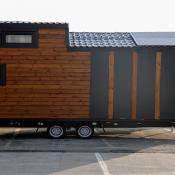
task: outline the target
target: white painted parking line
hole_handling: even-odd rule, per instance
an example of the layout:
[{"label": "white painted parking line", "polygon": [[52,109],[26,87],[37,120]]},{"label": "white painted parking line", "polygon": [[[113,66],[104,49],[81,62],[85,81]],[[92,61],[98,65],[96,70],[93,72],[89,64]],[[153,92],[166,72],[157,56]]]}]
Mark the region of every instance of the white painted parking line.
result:
[{"label": "white painted parking line", "polygon": [[102,170],[104,175],[110,175],[109,169],[108,168],[102,157],[100,153],[95,153],[95,156],[98,161],[99,165],[100,166]]},{"label": "white painted parking line", "polygon": [[11,139],[3,146],[6,148],[10,146],[14,139],[20,131],[22,129],[18,128],[16,129],[15,129]]}]

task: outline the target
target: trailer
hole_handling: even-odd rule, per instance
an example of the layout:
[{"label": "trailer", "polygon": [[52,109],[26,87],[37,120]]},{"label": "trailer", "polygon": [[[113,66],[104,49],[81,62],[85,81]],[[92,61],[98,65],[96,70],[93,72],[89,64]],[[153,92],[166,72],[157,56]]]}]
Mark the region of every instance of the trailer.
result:
[{"label": "trailer", "polygon": [[104,33],[96,32],[69,32],[69,27],[67,23],[43,23],[21,22],[0,22],[0,34],[1,38],[0,43],[0,127],[46,127],[49,135],[53,138],[60,138],[66,135],[66,130],[70,128],[75,128],[78,136],[82,138],[88,138],[92,136],[96,127],[105,128],[128,127],[167,127],[175,125],[175,33],[171,32],[135,32],[131,33],[123,32]]}]

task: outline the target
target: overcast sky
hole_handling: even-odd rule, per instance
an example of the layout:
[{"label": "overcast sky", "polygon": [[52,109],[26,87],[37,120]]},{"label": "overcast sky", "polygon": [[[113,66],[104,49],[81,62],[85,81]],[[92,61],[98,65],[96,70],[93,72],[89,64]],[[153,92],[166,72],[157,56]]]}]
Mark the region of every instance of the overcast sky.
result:
[{"label": "overcast sky", "polygon": [[0,0],[0,21],[39,21],[62,22],[68,22],[69,24],[70,31],[91,31],[100,32],[104,31],[108,32],[137,31],[175,31],[175,0]]}]

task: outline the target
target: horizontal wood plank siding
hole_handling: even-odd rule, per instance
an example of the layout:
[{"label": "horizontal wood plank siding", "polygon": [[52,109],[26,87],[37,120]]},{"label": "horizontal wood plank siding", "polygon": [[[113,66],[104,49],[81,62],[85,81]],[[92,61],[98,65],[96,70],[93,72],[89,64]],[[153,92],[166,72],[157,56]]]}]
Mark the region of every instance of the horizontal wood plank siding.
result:
[{"label": "horizontal wood plank siding", "polygon": [[7,85],[3,87],[0,87],[0,118],[89,118],[89,102],[90,80],[90,66],[91,64],[89,52],[73,52],[67,51],[64,29],[39,29],[39,48],[0,48],[0,64],[7,64]]}]

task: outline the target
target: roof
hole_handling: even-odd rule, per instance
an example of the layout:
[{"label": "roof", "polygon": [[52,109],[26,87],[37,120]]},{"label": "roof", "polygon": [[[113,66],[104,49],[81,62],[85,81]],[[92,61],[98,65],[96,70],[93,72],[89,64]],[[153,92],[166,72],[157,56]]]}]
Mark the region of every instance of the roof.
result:
[{"label": "roof", "polygon": [[111,33],[107,32],[72,32],[68,33],[69,27],[68,23],[52,22],[37,22],[5,21],[0,21],[0,29],[28,29],[49,28],[64,28],[66,31],[66,38],[70,48],[116,48],[121,47],[125,48],[148,46],[175,46],[175,32],[130,32],[132,33],[126,32],[115,32]]},{"label": "roof", "polygon": [[70,32],[69,35],[69,43],[70,47],[85,48],[95,48],[99,47],[101,48],[105,48],[126,47],[132,47],[136,46],[134,41],[130,33],[109,33],[91,32]]},{"label": "roof", "polygon": [[135,32],[131,33],[131,34],[134,40],[138,47],[139,46],[175,46],[175,32]]},{"label": "roof", "polygon": [[70,32],[69,35],[69,46],[72,48],[105,48],[128,47],[132,47],[153,46],[161,46],[165,47],[170,46],[175,46],[175,32],[133,32],[129,33],[125,32],[103,33],[97,32]]},{"label": "roof", "polygon": [[68,23],[52,22],[36,22],[20,21],[0,21],[0,28],[10,28],[8,27],[12,28],[10,27],[15,28],[20,28],[18,27],[25,28],[37,28],[41,27],[48,28],[68,28]]}]

